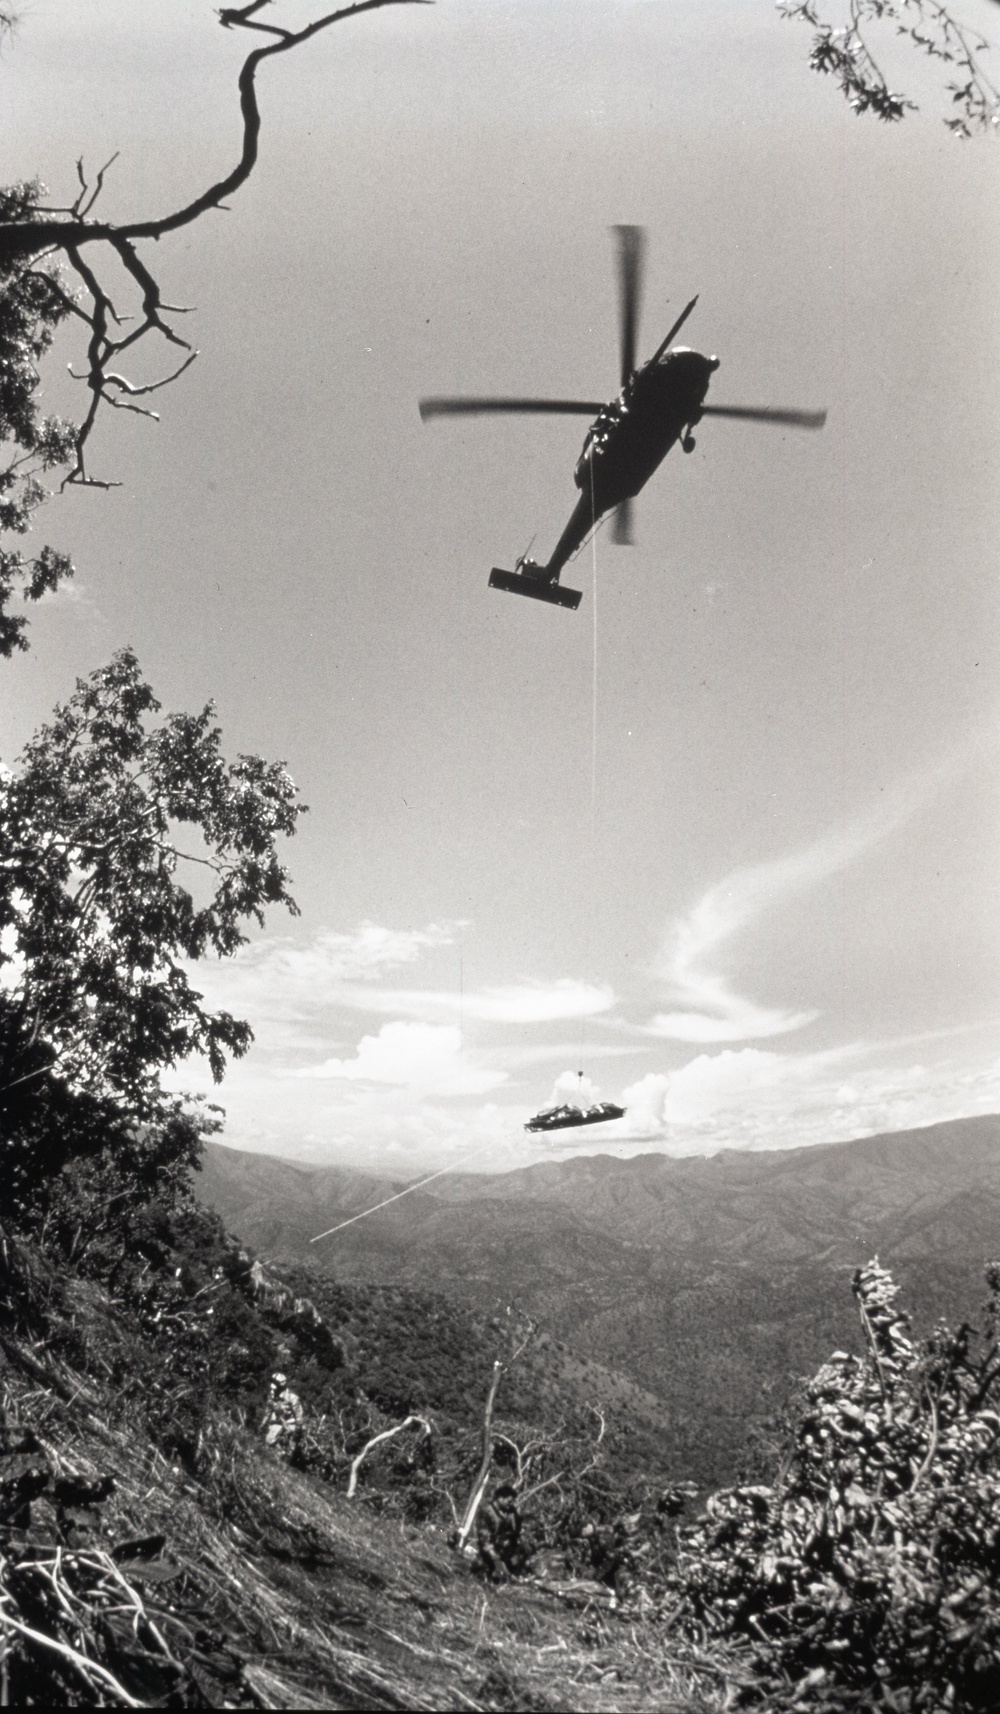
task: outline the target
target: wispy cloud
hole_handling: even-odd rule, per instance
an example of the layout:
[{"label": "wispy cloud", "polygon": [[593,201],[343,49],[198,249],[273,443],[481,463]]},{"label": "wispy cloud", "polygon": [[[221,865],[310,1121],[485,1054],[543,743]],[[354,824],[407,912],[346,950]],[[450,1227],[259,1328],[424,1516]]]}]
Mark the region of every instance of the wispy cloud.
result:
[{"label": "wispy cloud", "polygon": [[726,976],[709,967],[708,960],[729,940],[764,914],[841,872],[907,822],[971,756],[968,745],[943,762],[902,783],[869,812],[834,827],[802,849],[764,863],[741,867],[707,890],[688,915],[675,923],[669,932],[654,972],[667,986],[669,998],[677,1009],[657,1013],[645,1028],[652,1036],[690,1042],[715,1043],[774,1037],[800,1029],[817,1018],[817,1011],[763,1006],[734,992]]},{"label": "wispy cloud", "polygon": [[316,1018],[324,1009],[335,1008],[427,1022],[531,1024],[577,1019],[607,1012],[616,1002],[612,988],[567,977],[469,989],[402,988],[385,986],[387,976],[433,951],[454,945],[466,924],[450,921],[417,929],[393,930],[367,920],[351,933],[323,930],[304,945],[288,937],[264,939],[241,949],[231,960],[191,967],[192,980],[216,1004],[247,1016],[256,1028],[267,1019],[281,1026],[287,1040],[290,1024]]},{"label": "wispy cloud", "polygon": [[[503,1047],[503,1063],[509,1067],[521,1069],[555,1060],[565,1060],[568,1056],[568,1049],[572,1044],[563,1041],[518,1048]],[[595,1043],[588,1042],[583,1053],[588,1063],[603,1059],[629,1058],[655,1051],[649,1045]]]},{"label": "wispy cloud", "polygon": [[450,922],[417,929],[393,929],[365,920],[351,933],[321,930],[305,946],[288,937],[264,939],[241,949],[230,961],[217,967],[221,978],[251,994],[263,992],[279,1005],[307,1000],[313,1004],[336,997],[343,984],[377,982],[388,972],[414,962],[428,950],[453,944],[460,924]]},{"label": "wispy cloud", "polygon": [[193,985],[210,1003],[247,1019],[254,1029],[258,1051],[289,1055],[311,1047],[332,1046],[329,1013],[343,1004],[342,995],[348,987],[356,992],[372,992],[388,976],[433,951],[453,945],[464,925],[457,922],[432,923],[422,928],[392,929],[366,920],[350,933],[322,929],[304,943],[289,937],[265,937],[242,948],[230,959],[194,963],[188,971]]},{"label": "wispy cloud", "polygon": [[578,1019],[608,1011],[616,1002],[612,988],[562,977],[549,981],[480,988],[465,993],[427,989],[401,989],[345,987],[338,993],[338,1003],[365,1011],[399,1014],[426,1020],[445,1017],[495,1023],[522,1024]]}]

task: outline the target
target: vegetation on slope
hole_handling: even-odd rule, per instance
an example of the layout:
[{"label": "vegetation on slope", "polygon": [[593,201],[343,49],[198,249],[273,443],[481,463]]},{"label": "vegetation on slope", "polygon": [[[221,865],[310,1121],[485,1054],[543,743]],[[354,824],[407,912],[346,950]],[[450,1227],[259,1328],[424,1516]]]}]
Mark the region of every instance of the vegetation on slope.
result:
[{"label": "vegetation on slope", "polygon": [[[502,1333],[424,1297],[344,1292],[336,1333],[286,1284],[262,1272],[211,1216],[181,1199],[154,1203],[126,1230],[103,1229],[66,1259],[66,1230],[53,1220],[42,1243],[5,1234],[0,1363],[4,1415],[0,1465],[0,1629],[4,1644],[5,1699],[16,1705],[403,1708],[713,1708],[726,1654],[674,1639],[675,1666],[663,1659],[665,1637],[651,1627],[637,1651],[610,1584],[563,1572],[493,1583],[475,1549],[464,1555],[448,1545],[447,1506],[440,1483],[447,1476],[462,1501],[483,1397],[462,1383]],[[405,1446],[366,1462],[357,1499],[345,1498],[351,1457],[409,1393],[403,1375],[388,1383],[392,1354],[422,1316],[434,1318],[425,1346],[439,1359],[424,1376],[423,1407],[433,1418],[441,1453],[425,1465]],[[306,1406],[301,1436],[267,1448],[268,1379],[280,1360]],[[626,1494],[612,1473],[595,1467],[586,1503],[613,1513]],[[529,1376],[508,1402],[518,1409],[541,1405]],[[565,1480],[572,1439],[564,1416],[557,1473]],[[495,1419],[498,1436],[520,1424],[510,1408]],[[510,1462],[501,1460],[494,1481],[510,1477]]]},{"label": "vegetation on slope", "polygon": [[863,1349],[863,1337],[849,1287],[854,1270],[877,1251],[899,1280],[914,1314],[927,1324],[942,1313],[959,1320],[978,1295],[982,1257],[993,1253],[1000,1216],[1000,1118],[985,1116],[827,1147],[673,1160],[660,1155],[580,1158],[497,1176],[450,1175],[318,1245],[308,1238],[381,1199],[388,1190],[345,1169],[308,1167],[208,1144],[197,1191],[243,1239],[270,1257],[310,1258],[338,1279],[441,1289],[481,1312],[491,1312],[502,1281],[516,1281],[517,1300],[564,1348],[559,1363],[590,1363],[586,1384],[594,1404],[617,1396],[654,1437],[669,1435],[671,1475],[708,1489],[734,1482],[742,1466],[747,1433],[780,1408],[793,1378],[810,1374],[833,1348]]},{"label": "vegetation on slope", "polygon": [[[1000,1620],[1000,1269],[993,1268],[982,1334],[939,1326],[924,1343],[911,1339],[890,1276],[873,1263],[855,1281],[865,1354],[833,1354],[764,1454],[757,1481],[709,1495],[699,1518],[677,1527],[683,1498],[611,1422],[599,1437],[583,1400],[550,1365],[552,1351],[515,1316],[483,1318],[433,1295],[337,1283],[306,1271],[263,1269],[180,1184],[116,1217],[112,1159],[66,1169],[42,1233],[5,1235],[0,1359],[4,1412],[0,1475],[0,1611],[8,1701],[23,1705],[609,1709],[967,1710],[994,1708]],[[462,1553],[454,1537],[481,1456],[483,1400],[494,1361],[521,1347],[497,1396],[484,1505]],[[269,1380],[279,1366],[302,1405],[302,1421],[268,1445]],[[358,1456],[380,1432],[416,1412],[432,1433],[404,1432]],[[504,1529],[503,1491],[510,1489],[517,1530]]]}]

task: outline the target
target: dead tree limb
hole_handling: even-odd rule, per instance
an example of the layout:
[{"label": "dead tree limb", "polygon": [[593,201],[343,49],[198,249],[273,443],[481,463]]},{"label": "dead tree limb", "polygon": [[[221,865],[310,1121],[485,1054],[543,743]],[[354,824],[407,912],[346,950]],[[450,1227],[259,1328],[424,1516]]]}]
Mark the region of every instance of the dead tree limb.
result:
[{"label": "dead tree limb", "polygon": [[502,1361],[498,1357],[494,1362],[492,1375],[484,1410],[481,1462],[467,1501],[464,1514],[457,1533],[456,1545],[459,1550],[464,1549],[473,1526],[488,1482],[492,1459],[494,1439],[492,1429],[493,1410],[497,1391],[504,1368]]},{"label": "dead tree limb", "polygon": [[363,1463],[368,1456],[378,1445],[391,1439],[411,1426],[418,1425],[423,1429],[423,1438],[430,1437],[433,1431],[431,1423],[421,1415],[411,1414],[402,1422],[372,1437],[361,1450],[351,1464],[346,1495],[348,1499],[353,1498],[356,1491],[359,1472]]},{"label": "dead tree limb", "polygon": [[[257,32],[268,38],[245,57],[236,80],[243,131],[239,159],[229,172],[179,208],[154,218],[119,222],[93,219],[92,211],[104,188],[109,161],[89,184],[80,161],[77,165],[81,193],[68,210],[49,210],[35,203],[18,218],[0,221],[0,280],[64,259],[80,279],[90,306],[72,300],[57,283],[54,289],[90,327],[85,372],[80,376],[91,392],[90,404],[75,434],[75,457],[65,483],[103,488],[112,485],[88,474],[84,452],[102,405],[154,415],[131,402],[137,394],[149,392],[179,377],[198,353],[174,328],[170,319],[186,311],[163,302],[158,282],[137,251],[137,242],[160,239],[198,220],[206,212],[219,208],[250,179],[258,158],[261,120],[256,83],[259,68],[267,60],[296,49],[336,24],[390,5],[432,4],[434,0],[364,0],[321,15],[297,30],[262,22],[255,16],[275,0],[252,0],[247,4],[219,10],[222,27]],[[117,358],[153,333],[187,353],[180,366],[160,380],[138,386],[117,371]],[[140,298],[141,314],[127,333],[118,334],[125,318],[116,313],[106,275],[107,265],[126,275],[126,286]],[[97,255],[85,262],[83,248]]]}]

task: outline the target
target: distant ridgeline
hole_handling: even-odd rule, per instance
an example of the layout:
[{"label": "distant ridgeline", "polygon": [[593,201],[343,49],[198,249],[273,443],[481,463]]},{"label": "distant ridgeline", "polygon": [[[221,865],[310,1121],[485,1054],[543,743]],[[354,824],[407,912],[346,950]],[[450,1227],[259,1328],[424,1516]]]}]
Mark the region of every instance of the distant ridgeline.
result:
[{"label": "distant ridgeline", "polygon": [[982,1297],[982,1262],[996,1250],[1000,1223],[1000,1116],[985,1116],[829,1146],[675,1159],[654,1153],[625,1160],[590,1155],[497,1175],[451,1175],[315,1247],[309,1238],[386,1196],[386,1181],[349,1169],[319,1168],[209,1145],[196,1193],[264,1256],[312,1261],[338,1280],[434,1289],[486,1312],[511,1295],[568,1349],[561,1362],[590,1366],[606,1396],[633,1400],[639,1422],[666,1427],[676,1474],[709,1485],[733,1479],[744,1457],[748,1432],[775,1413],[795,1379],[813,1372],[835,1346],[860,1349],[860,1327],[848,1287],[853,1270],[876,1253],[893,1270],[920,1325],[942,1316],[966,1317]]}]

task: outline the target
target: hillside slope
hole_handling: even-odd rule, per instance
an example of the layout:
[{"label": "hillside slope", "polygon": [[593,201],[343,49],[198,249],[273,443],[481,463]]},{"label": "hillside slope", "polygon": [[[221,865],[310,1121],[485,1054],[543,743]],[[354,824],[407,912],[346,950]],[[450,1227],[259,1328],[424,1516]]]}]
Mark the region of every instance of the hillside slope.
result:
[{"label": "hillside slope", "polygon": [[964,1313],[979,1299],[982,1261],[1000,1248],[1000,1117],[986,1116],[824,1147],[674,1160],[656,1153],[623,1161],[601,1155],[547,1163],[503,1175],[451,1175],[315,1246],[308,1239],[391,1193],[384,1180],[210,1147],[197,1192],[237,1232],[267,1255],[309,1257],[336,1277],[435,1286],[487,1309],[511,1294],[581,1355],[621,1372],[660,1401],[680,1472],[706,1485],[733,1478],[749,1428],[772,1410],[793,1378],[814,1368],[834,1346],[857,1345],[856,1325],[847,1285],[852,1270],[875,1251],[893,1268],[919,1318]]},{"label": "hillside slope", "polygon": [[[0,1693],[3,1705],[373,1710],[667,1710],[721,1710],[732,1651],[714,1645],[711,1653],[652,1629],[636,1649],[633,1614],[619,1614],[611,1588],[595,1581],[490,1583],[473,1559],[449,1547],[447,1524],[408,1517],[423,1480],[412,1459],[373,1457],[353,1501],[344,1491],[352,1447],[325,1476],[308,1457],[338,1400],[371,1403],[388,1385],[409,1394],[414,1377],[396,1373],[399,1329],[433,1317],[425,1342],[441,1356],[437,1376],[422,1359],[414,1376],[432,1397],[439,1476],[458,1424],[437,1403],[442,1387],[458,1415],[481,1416],[481,1394],[464,1400],[460,1382],[482,1359],[474,1325],[442,1304],[397,1292],[339,1292],[340,1334],[354,1345],[355,1378],[333,1346],[316,1374],[315,1315],[278,1286],[259,1292],[245,1260],[219,1231],[180,1214],[169,1253],[146,1276],[153,1289],[109,1289],[6,1233],[0,1235]],[[261,1403],[277,1355],[306,1400],[311,1378],[322,1395],[306,1410],[302,1448],[268,1450]],[[747,1671],[745,1652],[731,1666],[734,1679]]]}]

